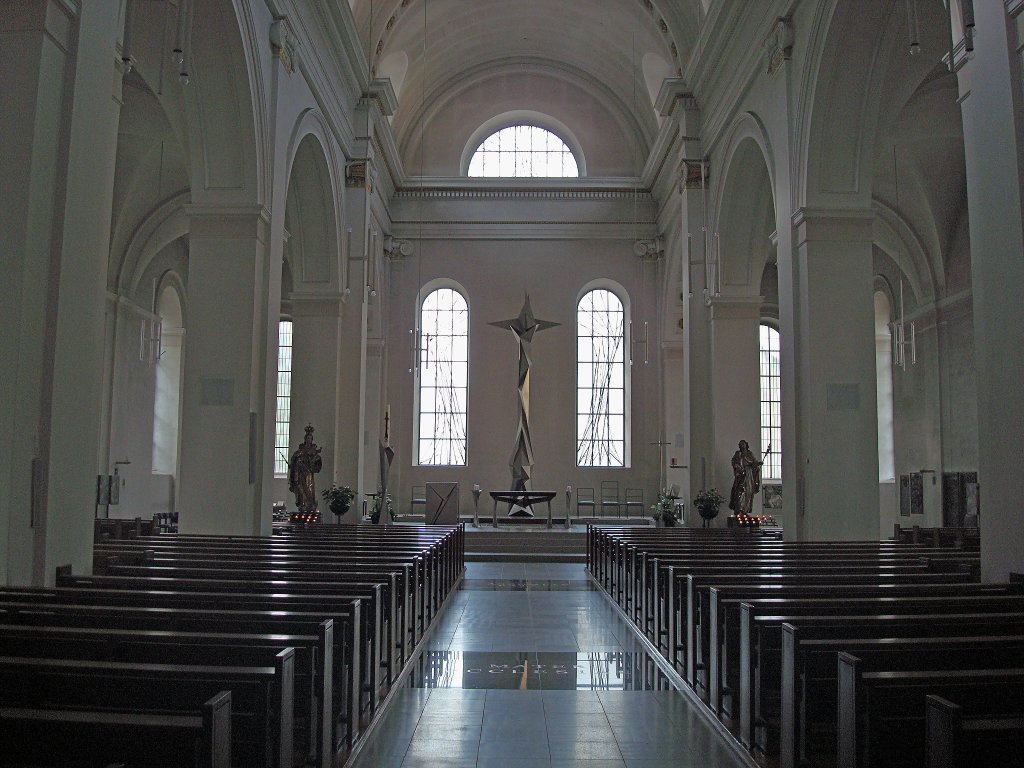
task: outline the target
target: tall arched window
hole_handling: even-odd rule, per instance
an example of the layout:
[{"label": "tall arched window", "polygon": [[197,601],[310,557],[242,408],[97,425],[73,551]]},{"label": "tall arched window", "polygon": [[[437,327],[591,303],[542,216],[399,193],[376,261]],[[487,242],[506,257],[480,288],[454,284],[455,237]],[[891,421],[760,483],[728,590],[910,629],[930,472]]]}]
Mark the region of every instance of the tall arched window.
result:
[{"label": "tall arched window", "polygon": [[616,294],[606,289],[595,289],[585,293],[577,305],[577,466],[623,467],[627,465],[627,383],[625,357],[625,310],[622,302]]},{"label": "tall arched window", "polygon": [[876,387],[877,403],[879,482],[890,482],[895,481],[894,456],[893,417],[892,341],[890,331],[891,306],[887,295],[881,291],[876,291],[874,296],[876,366]]},{"label": "tall arched window", "polygon": [[279,325],[278,373],[276,400],[274,468],[275,475],[287,475],[290,450],[290,404],[292,376],[292,348],[293,324],[291,320],[280,320]]},{"label": "tall arched window", "polygon": [[473,177],[576,177],[580,175],[577,159],[564,141],[551,131],[532,125],[514,125],[500,130],[490,135],[478,146],[469,163],[468,176]]},{"label": "tall arched window", "polygon": [[183,313],[178,291],[169,284],[159,292],[157,310],[160,320],[160,357],[156,360],[153,434],[152,471],[158,474],[177,475],[180,411],[183,328]]},{"label": "tall arched window", "polygon": [[780,392],[781,384],[779,331],[763,322],[760,326],[760,393],[761,415],[761,444],[764,451],[771,444],[771,453],[766,456],[761,476],[765,480],[781,480],[781,399]]},{"label": "tall arched window", "polygon": [[467,431],[469,313],[466,298],[455,288],[445,287],[431,291],[424,299],[420,309],[420,345],[418,375],[418,463],[422,465],[466,465],[468,452]]}]

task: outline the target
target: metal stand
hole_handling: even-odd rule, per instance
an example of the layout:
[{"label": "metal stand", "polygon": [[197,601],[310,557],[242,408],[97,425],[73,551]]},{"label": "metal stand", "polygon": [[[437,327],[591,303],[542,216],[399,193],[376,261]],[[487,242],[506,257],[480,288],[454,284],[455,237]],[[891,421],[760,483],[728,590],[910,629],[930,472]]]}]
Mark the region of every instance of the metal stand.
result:
[{"label": "metal stand", "polygon": [[474,500],[474,516],[473,525],[476,529],[480,527],[479,512],[479,499],[482,492],[480,488],[474,488],[472,492]]},{"label": "metal stand", "polygon": [[565,528],[570,530],[571,526],[570,514],[571,504],[571,491],[567,490],[565,491],[566,502]]}]

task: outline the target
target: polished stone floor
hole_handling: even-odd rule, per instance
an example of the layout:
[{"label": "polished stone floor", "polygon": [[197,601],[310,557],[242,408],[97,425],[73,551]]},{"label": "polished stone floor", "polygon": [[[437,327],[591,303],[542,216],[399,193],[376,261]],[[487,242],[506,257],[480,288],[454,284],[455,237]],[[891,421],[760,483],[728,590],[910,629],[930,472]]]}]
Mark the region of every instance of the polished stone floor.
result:
[{"label": "polished stone floor", "polygon": [[469,563],[463,588],[452,598],[407,686],[397,692],[355,763],[358,768],[694,768],[739,768],[743,765],[690,701],[671,687],[604,596],[588,584],[582,564]]}]

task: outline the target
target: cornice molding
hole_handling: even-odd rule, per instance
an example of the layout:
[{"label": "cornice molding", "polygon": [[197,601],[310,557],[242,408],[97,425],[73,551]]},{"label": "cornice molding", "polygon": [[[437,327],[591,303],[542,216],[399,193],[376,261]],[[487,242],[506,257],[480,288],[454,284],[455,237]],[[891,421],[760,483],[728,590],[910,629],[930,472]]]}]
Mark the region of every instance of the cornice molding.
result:
[{"label": "cornice molding", "polygon": [[638,237],[652,239],[657,235],[655,226],[652,222],[612,221],[604,220],[572,221],[559,220],[547,221],[530,220],[512,221],[501,221],[435,220],[426,222],[408,221],[393,221],[393,236],[414,241],[451,240],[619,240],[624,242],[623,255],[634,259],[632,244]]},{"label": "cornice molding", "polygon": [[534,199],[583,201],[602,200],[635,200],[645,203],[653,203],[653,197],[649,191],[633,188],[611,188],[591,187],[569,188],[517,187],[505,186],[483,187],[426,186],[397,189],[393,199],[408,200],[412,199],[435,200],[469,199],[488,200],[507,200]]}]

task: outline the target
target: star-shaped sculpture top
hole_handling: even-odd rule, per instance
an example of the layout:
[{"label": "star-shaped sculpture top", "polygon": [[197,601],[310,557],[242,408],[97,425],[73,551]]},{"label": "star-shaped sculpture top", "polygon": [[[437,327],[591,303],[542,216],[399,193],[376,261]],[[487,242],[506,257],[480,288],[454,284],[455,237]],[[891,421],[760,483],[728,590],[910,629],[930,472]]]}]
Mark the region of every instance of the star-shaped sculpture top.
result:
[{"label": "star-shaped sculpture top", "polygon": [[514,332],[517,337],[526,342],[531,342],[533,337],[536,332],[558,326],[560,323],[542,320],[535,318],[530,301],[529,294],[526,294],[524,304],[518,317],[506,320],[491,322],[490,325],[501,328],[506,328]]}]

